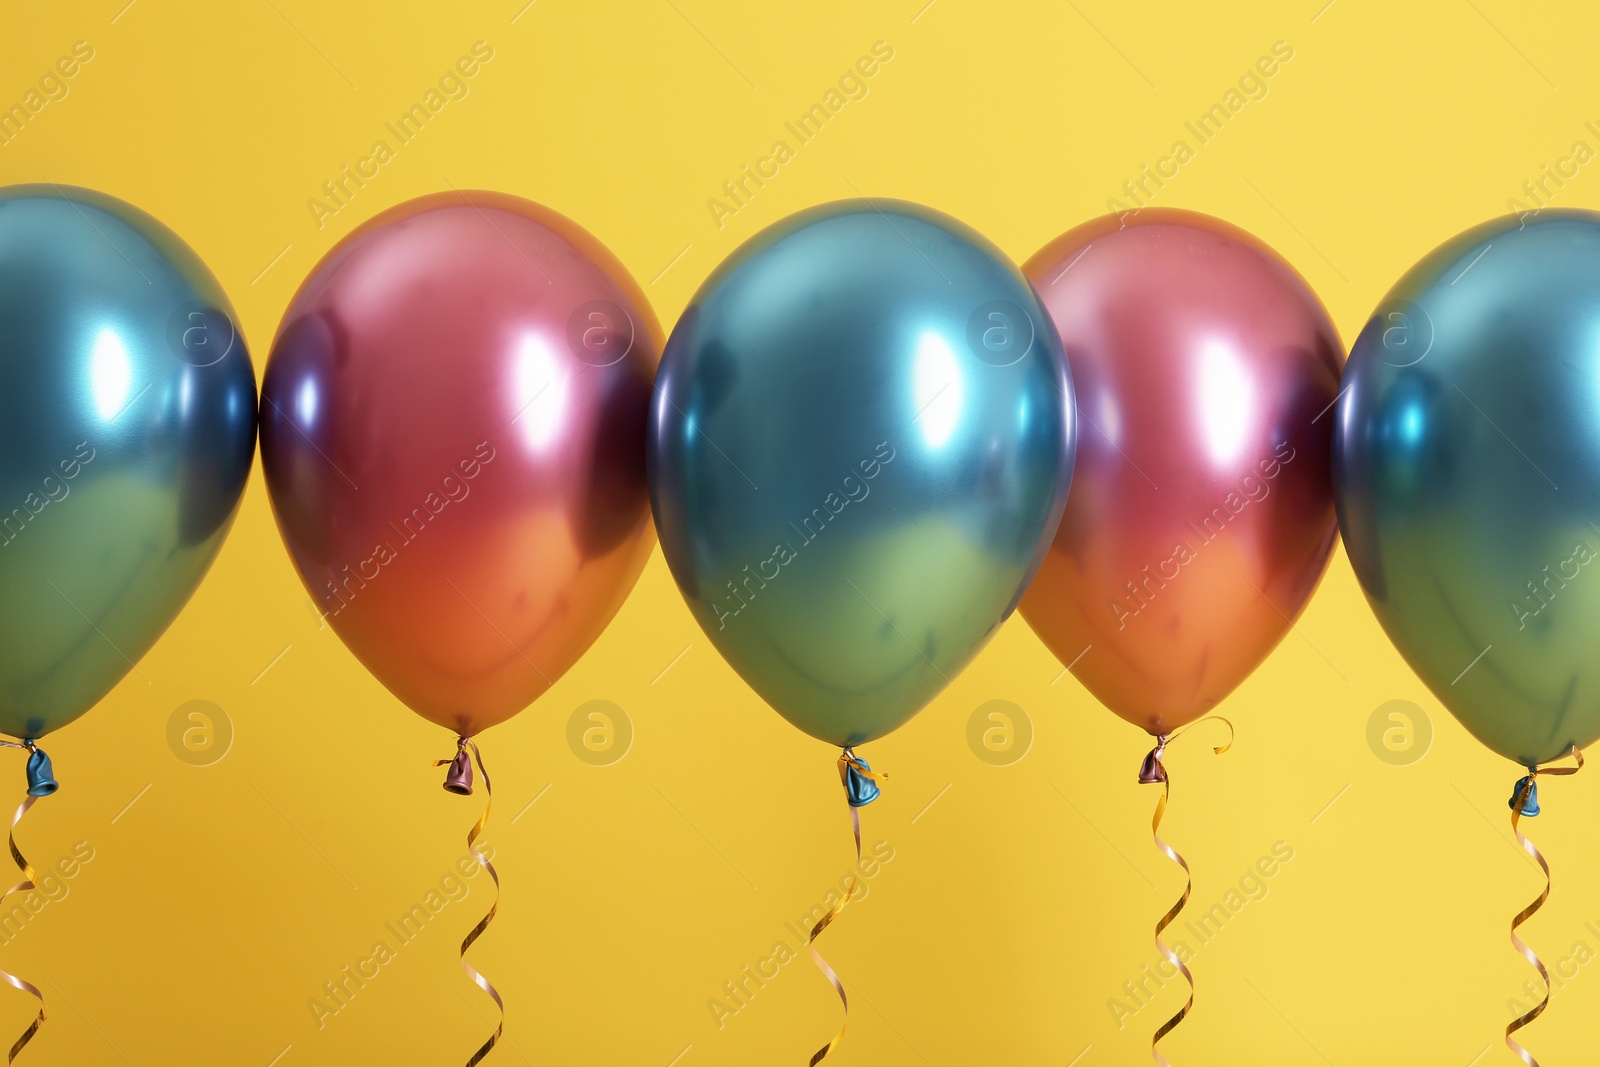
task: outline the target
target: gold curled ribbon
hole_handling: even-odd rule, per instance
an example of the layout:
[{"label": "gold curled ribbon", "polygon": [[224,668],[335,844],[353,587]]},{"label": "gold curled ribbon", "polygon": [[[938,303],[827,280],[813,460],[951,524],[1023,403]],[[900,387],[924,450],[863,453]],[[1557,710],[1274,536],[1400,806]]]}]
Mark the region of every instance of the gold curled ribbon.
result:
[{"label": "gold curled ribbon", "polygon": [[1186,905],[1192,892],[1192,874],[1185,858],[1159,836],[1159,829],[1170,797],[1170,781],[1161,760],[1165,748],[1192,727],[1208,721],[1218,721],[1228,727],[1229,742],[1213,750],[1218,755],[1225,753],[1233,744],[1234,728],[1230,721],[1219,716],[1211,716],[1181,729],[1170,736],[1158,736],[1158,744],[1147,759],[1159,774],[1156,779],[1162,787],[1162,794],[1157,803],[1152,822],[1152,836],[1158,849],[1183,869],[1186,881],[1182,895],[1155,926],[1155,944],[1160,954],[1177,968],[1189,986],[1188,999],[1180,1010],[1154,1032],[1151,1048],[1153,1059],[1161,1067],[1172,1067],[1159,1049],[1158,1042],[1180,1024],[1193,1007],[1195,986],[1192,974],[1182,959],[1162,941],[1161,935],[1170,926]]},{"label": "gold curled ribbon", "polygon": [[[468,852],[490,876],[495,886],[495,898],[487,914],[478,922],[461,943],[460,949],[461,967],[469,979],[493,999],[500,1011],[500,1020],[494,1032],[466,1063],[466,1067],[476,1067],[496,1045],[503,1033],[505,1010],[503,1000],[494,985],[467,962],[466,953],[495,917],[499,903],[500,885],[497,873],[488,858],[475,845],[487,825],[492,807],[492,786],[477,745],[471,739],[461,738],[459,745],[469,749],[483,779],[484,788],[489,799],[482,814],[467,835]],[[441,766],[451,764],[453,760],[440,760],[434,765]]]},{"label": "gold curled ribbon", "polygon": [[[35,871],[21,853],[15,840],[15,828],[39,798],[29,795],[19,804],[12,817],[8,839],[11,856],[23,876],[22,880],[0,892],[0,901],[16,892],[35,890]],[[43,993],[31,983],[4,970],[0,970],[0,978],[15,988],[36,997],[40,1003],[39,1011],[29,1026],[14,1043],[8,1054],[8,1064],[14,1061],[21,1051],[36,1034],[46,1019]]]},{"label": "gold curled ribbon", "polygon": [[[840,998],[846,1018],[835,1036],[811,1057],[808,1067],[814,1067],[840,1044],[848,1024],[849,1004],[847,995],[841,980],[815,947],[815,940],[834,920],[856,894],[858,882],[852,873],[845,895],[813,926],[808,939],[807,946],[814,963],[829,981]],[[865,778],[875,781],[887,779],[886,773],[874,772],[847,747],[838,758],[838,769],[841,781],[849,796],[848,776],[851,770]],[[849,808],[854,839],[857,869],[861,863],[862,855],[859,808],[851,804]]]},{"label": "gold curled ribbon", "polygon": [[1544,874],[1545,884],[1537,898],[1513,918],[1510,927],[1510,939],[1514,947],[1538,972],[1545,984],[1543,999],[1529,1011],[1507,1025],[1505,1040],[1507,1047],[1529,1067],[1539,1067],[1538,1060],[1512,1037],[1513,1033],[1530,1024],[1546,1010],[1551,999],[1550,976],[1540,957],[1517,936],[1516,930],[1546,903],[1551,890],[1551,871],[1540,850],[1518,829],[1523,807],[1539,775],[1560,776],[1576,774],[1585,762],[1575,744],[1569,753],[1576,761],[1576,766],[1555,768],[1530,768],[1530,773],[1521,780],[1513,798],[1511,824],[1518,845],[1534,859]]}]

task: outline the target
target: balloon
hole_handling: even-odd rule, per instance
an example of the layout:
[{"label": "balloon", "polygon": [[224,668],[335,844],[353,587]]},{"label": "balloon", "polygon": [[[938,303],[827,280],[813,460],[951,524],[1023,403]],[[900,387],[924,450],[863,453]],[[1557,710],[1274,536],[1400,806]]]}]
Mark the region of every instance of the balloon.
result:
[{"label": "balloon", "polygon": [[1059,517],[1070,479],[1073,444],[1071,383],[1053,331],[1022,274],[978,233],[936,211],[898,201],[850,201],[809,209],[770,227],[737,250],[701,287],[672,333],[660,368],[648,428],[651,499],[668,564],[695,617],[725,658],[764,699],[797,727],[837,746],[862,744],[896,729],[950,682],[1014,608]]},{"label": "balloon", "polygon": [[85,713],[131,670],[179,612],[209,567],[231,524],[255,453],[255,382],[251,361],[232,309],[217,280],[181,238],[144,212],[103,193],[52,185],[23,185],[0,189],[0,604],[0,733],[36,740]]},{"label": "balloon", "polygon": [[623,266],[592,235],[548,208],[501,193],[459,192],[422,197],[384,212],[347,236],[319,264],[286,311],[264,377],[262,415],[263,463],[278,525],[306,587],[350,650],[392,693],[420,715],[467,738],[518,713],[566,672],[616,614],[655,543],[645,488],[643,430],[662,333],[646,300]]},{"label": "balloon", "polygon": [[1129,217],[1109,216],[1078,227],[1046,246],[1025,265],[1061,335],[1086,426],[1080,439],[1073,494],[1050,552],[1023,603],[1023,614],[1038,635],[1106,707],[1159,738],[1202,716],[1231,692],[1270,652],[1302,610],[1324,572],[1337,533],[1328,478],[1332,405],[1337,395],[1342,351],[1336,331],[1315,295],[1289,265],[1254,237],[1220,220],[1187,211],[1147,209]]},{"label": "balloon", "polygon": [[1381,624],[1412,668],[1472,734],[1494,751],[1529,768],[1600,738],[1600,674],[1591,669],[1600,630],[1600,348],[1600,213],[1546,210],[1530,220],[1512,216],[1487,223],[1447,241],[1410,270],[1385,297],[1354,345],[1337,414],[1334,470],[1340,520],[1352,565]]}]

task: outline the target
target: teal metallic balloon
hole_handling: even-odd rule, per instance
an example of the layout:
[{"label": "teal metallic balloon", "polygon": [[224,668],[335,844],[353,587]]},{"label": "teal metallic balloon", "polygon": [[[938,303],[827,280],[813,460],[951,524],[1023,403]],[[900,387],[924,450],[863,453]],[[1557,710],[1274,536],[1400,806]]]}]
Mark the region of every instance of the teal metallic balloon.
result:
[{"label": "teal metallic balloon", "polygon": [[39,738],[85,713],[130,671],[180,610],[214,558],[235,513],[253,456],[256,411],[254,373],[231,308],[215,278],[180,239],[152,217],[112,197],[76,188],[32,185],[0,188],[0,732],[22,739]]},{"label": "teal metallic balloon", "polygon": [[1486,223],[1445,243],[1405,275],[1379,306],[1353,347],[1337,412],[1334,474],[1341,527],[1348,554],[1376,615],[1406,660],[1457,718],[1490,749],[1529,768],[1600,739],[1600,371],[1600,213],[1550,210],[1530,218],[1509,217]]},{"label": "teal metallic balloon", "polygon": [[1057,528],[1072,470],[1075,422],[1069,374],[1056,332],[1022,273],[977,232],[935,211],[897,201],[854,201],[811,208],[764,231],[736,251],[698,291],[670,337],[659,370],[650,413],[648,455],[652,503],[666,559],[693,614],[717,648],[759,695],[800,729],[840,747],[865,743],[898,728],[949,683],[1015,608]]}]

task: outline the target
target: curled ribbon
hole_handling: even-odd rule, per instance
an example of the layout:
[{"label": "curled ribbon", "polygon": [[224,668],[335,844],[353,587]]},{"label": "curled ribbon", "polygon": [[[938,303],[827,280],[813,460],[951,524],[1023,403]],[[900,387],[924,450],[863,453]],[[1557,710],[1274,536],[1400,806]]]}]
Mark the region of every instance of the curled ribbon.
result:
[{"label": "curled ribbon", "polygon": [[1513,918],[1510,928],[1510,939],[1515,948],[1538,972],[1545,984],[1544,996],[1540,1002],[1507,1026],[1505,1040],[1509,1049],[1529,1067],[1539,1067],[1537,1059],[1511,1036],[1539,1017],[1548,1007],[1551,997],[1549,973],[1539,956],[1517,936],[1516,930],[1543,906],[1549,897],[1551,885],[1550,869],[1543,855],[1519,829],[1520,818],[1525,814],[1532,816],[1539,814],[1536,802],[1536,779],[1541,774],[1554,776],[1571,775],[1580,771],[1585,761],[1575,745],[1570,753],[1577,763],[1573,767],[1550,768],[1531,767],[1529,774],[1519,781],[1511,801],[1513,832],[1519,846],[1534,859],[1544,874],[1545,884],[1538,897]]},{"label": "curled ribbon", "polygon": [[[22,880],[0,892],[0,901],[14,893],[35,890],[36,873],[21,853],[15,840],[15,829],[40,796],[51,795],[57,788],[48,758],[30,741],[20,743],[0,740],[0,747],[26,749],[30,755],[28,767],[29,781],[29,793],[19,805],[13,814],[8,835],[9,852],[22,875]],[[8,1054],[8,1064],[14,1062],[21,1051],[40,1029],[46,1018],[43,995],[37,986],[0,968],[0,978],[13,987],[38,999],[40,1005],[37,1015],[11,1047]]]},{"label": "curled ribbon", "polygon": [[[11,855],[23,875],[22,880],[0,893],[0,900],[12,894],[35,889],[35,872],[19,851],[14,836],[16,826],[38,798],[34,796],[27,796],[13,814],[8,840]],[[8,1064],[14,1061],[23,1048],[39,1030],[46,1018],[42,992],[34,984],[1,969],[0,977],[13,987],[38,999],[40,1003],[39,1011],[32,1022],[11,1047],[8,1056]]]},{"label": "curled ribbon", "polygon": [[445,784],[446,791],[469,796],[472,791],[472,760],[476,763],[489,799],[483,813],[467,835],[468,852],[490,876],[495,886],[495,899],[488,912],[466,936],[460,947],[461,967],[470,980],[493,999],[500,1011],[500,1020],[494,1032],[466,1063],[466,1067],[476,1067],[496,1045],[503,1033],[505,1010],[502,998],[494,986],[467,962],[465,954],[486,929],[495,916],[498,908],[500,885],[497,873],[488,858],[475,845],[486,827],[492,807],[492,786],[477,746],[470,738],[460,737],[456,756],[451,759],[437,761],[435,766],[451,766]]},{"label": "curled ribbon", "polygon": [[[840,779],[846,793],[853,828],[857,868],[862,857],[859,808],[877,799],[879,792],[876,782],[887,778],[886,774],[872,771],[869,764],[855,755],[850,747],[845,747],[837,761]],[[807,943],[808,949],[815,964],[827,978],[840,998],[846,1018],[833,1038],[813,1055],[809,1062],[810,1067],[814,1067],[839,1045],[847,1028],[849,1007],[848,998],[841,980],[815,947],[815,941],[855,896],[858,884],[852,873],[845,895],[812,927]]]},{"label": "curled ribbon", "polygon": [[[1159,1041],[1176,1027],[1190,1011],[1194,1003],[1194,979],[1185,962],[1162,941],[1161,935],[1169,927],[1186,905],[1192,892],[1192,874],[1185,858],[1159,836],[1159,829],[1170,797],[1170,780],[1162,759],[1166,747],[1191,727],[1185,727],[1171,735],[1158,735],[1156,747],[1145,757],[1139,776],[1140,784],[1162,784],[1162,794],[1155,809],[1152,825],[1153,842],[1161,852],[1183,869],[1186,881],[1182,896],[1155,925],[1155,944],[1160,954],[1182,974],[1189,986],[1189,994],[1185,1004],[1175,1015],[1156,1030],[1152,1038],[1152,1057],[1159,1067],[1171,1067],[1170,1063],[1158,1049]],[[1215,715],[1192,725],[1214,720],[1223,723],[1229,729],[1229,742],[1219,747],[1214,747],[1215,754],[1223,754],[1232,746],[1234,729],[1230,721]]]}]

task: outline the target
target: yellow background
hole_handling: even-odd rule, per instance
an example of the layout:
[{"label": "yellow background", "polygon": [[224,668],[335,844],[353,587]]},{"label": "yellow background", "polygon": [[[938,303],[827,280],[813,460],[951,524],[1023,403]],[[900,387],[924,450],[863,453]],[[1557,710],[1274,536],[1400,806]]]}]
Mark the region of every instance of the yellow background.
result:
[{"label": "yellow background", "polygon": [[[295,0],[7,5],[0,34],[0,104],[14,103],[79,39],[96,55],[0,154],[0,183],[49,180],[99,188],[148,209],[194,245],[233,295],[260,372],[280,313],[305,273],[351,227],[392,204],[446,187],[502,189],[546,203],[588,227],[630,267],[668,326],[715,263],[760,228],[804,206],[856,194],[916,199],[968,221],[1019,260],[1090,215],[1182,137],[1198,150],[1155,201],[1215,213],[1271,242],[1318,289],[1347,343],[1399,273],[1445,237],[1498,212],[1600,121],[1593,10],[1539,11],[1502,0],[1385,4],[1348,0],[1243,5],[820,0],[803,5],[657,0],[342,5]],[[187,609],[132,676],[48,745],[65,787],[23,824],[24,852],[48,864],[86,840],[95,857],[0,953],[0,964],[44,986],[52,1018],[22,1059],[33,1064],[446,1064],[463,1062],[491,1028],[492,1005],[458,971],[454,949],[489,901],[482,878],[319,1029],[308,1003],[456,862],[479,803],[446,796],[429,764],[452,740],[392,699],[317,620],[279,542],[257,467],[230,541]],[[657,553],[610,631],[538,705],[483,738],[498,797],[491,832],[505,886],[500,916],[473,954],[510,1006],[505,1042],[488,1062],[659,1067],[803,1063],[839,1024],[838,1000],[806,958],[795,959],[719,1029],[706,1002],[773,949],[849,868],[849,831],[830,752],[760,705],[696,629]],[[1530,969],[1506,943],[1508,919],[1538,892],[1537,873],[1508,840],[1506,800],[1516,769],[1476,745],[1408,671],[1371,617],[1341,552],[1307,613],[1273,656],[1221,709],[1240,727],[1234,751],[1214,759],[1198,736],[1171,755],[1177,787],[1166,835],[1194,862],[1197,916],[1282,840],[1295,856],[1196,958],[1197,1010],[1163,1046],[1180,1066],[1505,1063],[1499,1036]],[[882,801],[863,811],[867,842],[889,841],[895,856],[823,940],[855,1003],[838,1065],[1146,1064],[1149,1033],[1183,1001],[1175,985],[1119,1029],[1107,1002],[1154,957],[1150,929],[1182,884],[1148,840],[1153,793],[1133,781],[1146,738],[1091,700],[1016,617],[945,695],[867,755],[893,776]],[[1600,770],[1549,784],[1533,832],[1555,865],[1555,895],[1526,935],[1552,962],[1600,938],[1600,856],[1593,846]],[[317,228],[306,203],[480,39],[495,58],[344,210]],[[746,207],[718,228],[705,204],[881,39],[895,57]],[[1526,1039],[1547,1065],[1592,1061],[1600,966],[1580,967]],[[237,732],[231,752],[208,768],[184,764],[165,740],[172,710],[198,698],[223,707]],[[1431,752],[1410,767],[1382,763],[1365,739],[1373,709],[1396,698],[1421,704],[1435,727]],[[565,740],[572,710],[595,698],[621,705],[636,732],[631,751],[609,767],[580,762]],[[981,763],[965,740],[969,716],[990,699],[1020,704],[1036,732],[1030,752],[1009,767]],[[1279,40],[1295,54],[1210,145],[1195,146],[1185,129]],[[1592,164],[1557,193],[1557,204],[1595,205],[1600,189]],[[0,1034],[23,1030],[33,1001],[5,990]]]}]

